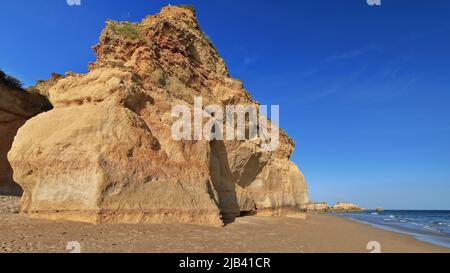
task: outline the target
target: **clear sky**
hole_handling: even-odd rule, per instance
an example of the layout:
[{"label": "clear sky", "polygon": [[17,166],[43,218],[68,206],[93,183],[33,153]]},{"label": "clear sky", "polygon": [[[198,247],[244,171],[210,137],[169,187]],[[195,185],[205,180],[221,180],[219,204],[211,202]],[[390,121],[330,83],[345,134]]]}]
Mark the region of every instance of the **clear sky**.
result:
[{"label": "clear sky", "polygon": [[2,28],[0,47],[0,67],[29,85],[40,79],[47,79],[51,72],[86,72],[87,63],[95,59],[90,47],[96,43],[106,19],[139,21],[148,14],[153,14],[166,4],[194,4],[197,10],[197,16],[203,29],[211,38],[226,62],[233,77],[241,79],[254,98],[263,104],[280,104],[281,126],[298,142],[292,160],[299,165],[308,180],[312,200],[318,201],[352,201],[366,208],[380,207],[395,209],[450,209],[450,0],[382,0],[382,6],[368,6],[365,0],[333,1],[329,0],[289,1],[228,0],[178,1],[136,0],[81,0],[81,6],[68,6],[65,0],[0,0],[0,24]]}]

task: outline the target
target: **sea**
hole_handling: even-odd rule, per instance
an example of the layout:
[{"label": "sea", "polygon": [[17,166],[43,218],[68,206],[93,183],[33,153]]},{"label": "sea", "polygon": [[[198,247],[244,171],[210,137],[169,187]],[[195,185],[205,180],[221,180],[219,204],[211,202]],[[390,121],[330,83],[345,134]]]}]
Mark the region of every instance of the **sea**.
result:
[{"label": "sea", "polygon": [[418,240],[449,248],[450,248],[450,211],[412,210],[386,210],[381,212],[366,210],[366,211],[354,213],[336,213],[335,215],[352,219],[358,222],[370,225],[379,228],[395,232],[409,235],[414,237]]}]

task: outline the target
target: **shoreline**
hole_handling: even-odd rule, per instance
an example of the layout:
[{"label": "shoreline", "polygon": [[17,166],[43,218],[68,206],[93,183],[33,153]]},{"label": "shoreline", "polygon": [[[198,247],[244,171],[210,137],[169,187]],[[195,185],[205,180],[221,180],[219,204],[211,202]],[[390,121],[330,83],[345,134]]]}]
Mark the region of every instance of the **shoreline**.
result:
[{"label": "shoreline", "polygon": [[365,225],[373,228],[395,233],[397,234],[406,235],[420,242],[423,242],[448,249],[450,250],[450,238],[446,236],[438,236],[433,234],[429,234],[423,231],[422,232],[412,229],[408,229],[408,228],[385,224],[357,219],[341,214],[342,215],[330,215],[332,216],[341,218],[349,220],[353,222]]},{"label": "shoreline", "polygon": [[[426,241],[420,240],[412,234],[408,234],[398,231],[386,229],[382,225],[377,226],[371,223],[359,221],[348,217],[329,214],[324,214],[308,213],[307,217],[316,221],[323,222],[327,218],[332,218],[329,224],[336,225],[337,229],[345,228],[347,232],[341,232],[344,233],[350,233],[349,236],[352,240],[361,240],[361,238],[368,238],[372,237],[374,242],[379,242],[381,246],[381,253],[450,253],[450,248]],[[371,252],[368,250],[360,252],[365,253]],[[347,245],[343,248],[351,247],[355,247]],[[348,253],[345,250],[344,253]],[[354,253],[352,250],[350,253]]]},{"label": "shoreline", "polygon": [[23,253],[67,253],[66,247],[69,242],[75,241],[80,243],[82,252],[87,253],[250,253],[369,253],[368,246],[369,242],[375,241],[380,243],[382,253],[450,253],[450,249],[419,241],[410,236],[380,229],[342,217],[330,215],[308,214],[306,220],[287,217],[248,216],[239,218],[233,223],[221,228],[186,224],[105,224],[95,225],[83,223],[37,219],[33,219],[7,211],[0,212],[0,229],[7,232],[0,233],[0,253],[16,252]]},{"label": "shoreline", "polygon": [[450,253],[450,249],[427,242],[420,241],[412,236],[381,228],[346,217],[329,214],[306,213],[306,219],[290,217],[249,216],[237,218],[236,221],[224,227],[203,226],[191,224],[95,224],[54,220],[34,219],[18,213],[19,207],[19,198],[11,197],[0,197],[0,229],[7,232],[0,233],[0,253],[16,252],[23,253],[67,253],[66,247],[69,242],[80,242],[84,253],[180,253],[370,253],[368,246],[369,242],[379,242],[382,253]]}]

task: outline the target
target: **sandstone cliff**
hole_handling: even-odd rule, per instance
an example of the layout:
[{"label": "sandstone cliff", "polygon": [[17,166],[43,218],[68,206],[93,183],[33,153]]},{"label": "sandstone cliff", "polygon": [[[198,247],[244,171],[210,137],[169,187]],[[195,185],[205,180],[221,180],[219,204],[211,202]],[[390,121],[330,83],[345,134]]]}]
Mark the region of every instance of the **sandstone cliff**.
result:
[{"label": "sandstone cliff", "polygon": [[172,138],[171,127],[174,120],[170,111],[175,104],[192,107],[194,96],[203,98],[204,104],[238,104],[258,106],[243,87],[241,82],[230,77],[225,64],[210,41],[200,30],[194,13],[188,9],[173,6],[163,8],[160,14],[147,17],[140,23],[118,22],[109,21],[101,34],[99,44],[93,47],[98,61],[90,64],[88,75],[72,74],[59,80],[48,91],[49,97],[55,108],[28,121],[19,131],[9,154],[9,160],[14,170],[14,179],[23,187],[22,212],[35,217],[93,222],[151,222],[155,223],[184,222],[212,225],[222,225],[244,212],[272,215],[294,214],[305,208],[308,201],[307,187],[301,172],[289,159],[295,144],[283,131],[277,151],[267,152],[261,148],[261,139],[242,141],[177,141]]},{"label": "sandstone cliff", "polygon": [[31,94],[22,89],[18,81],[13,78],[7,76],[0,70],[0,158],[0,195],[20,195],[22,191],[19,185],[16,184],[13,180],[13,173],[10,165],[7,159],[7,154],[11,147],[14,138],[19,128],[30,118],[46,110],[50,110],[52,106],[46,98],[36,94]]}]

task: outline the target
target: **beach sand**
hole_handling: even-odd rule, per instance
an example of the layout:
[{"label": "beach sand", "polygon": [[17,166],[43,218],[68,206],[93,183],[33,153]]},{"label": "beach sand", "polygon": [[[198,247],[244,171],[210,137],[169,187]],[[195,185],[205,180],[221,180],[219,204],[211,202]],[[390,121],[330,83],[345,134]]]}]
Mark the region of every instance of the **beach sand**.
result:
[{"label": "beach sand", "polygon": [[164,253],[168,252],[185,253],[210,252],[241,253],[299,253],[322,252],[368,253],[367,244],[371,241],[378,241],[381,246],[381,252],[450,252],[450,249],[440,247],[418,241],[411,237],[370,227],[350,220],[327,215],[309,214],[306,220],[284,217],[265,217],[251,216],[239,218],[233,223],[223,228],[208,227],[192,225],[151,225],[147,224],[131,225],[121,224],[95,225],[80,223],[31,219],[17,214],[18,198],[11,198],[7,199],[0,197],[0,253],[9,252],[53,252],[62,253],[67,252],[66,247],[69,241],[76,241],[80,243],[82,252],[106,253],[115,252],[127,252]]}]

